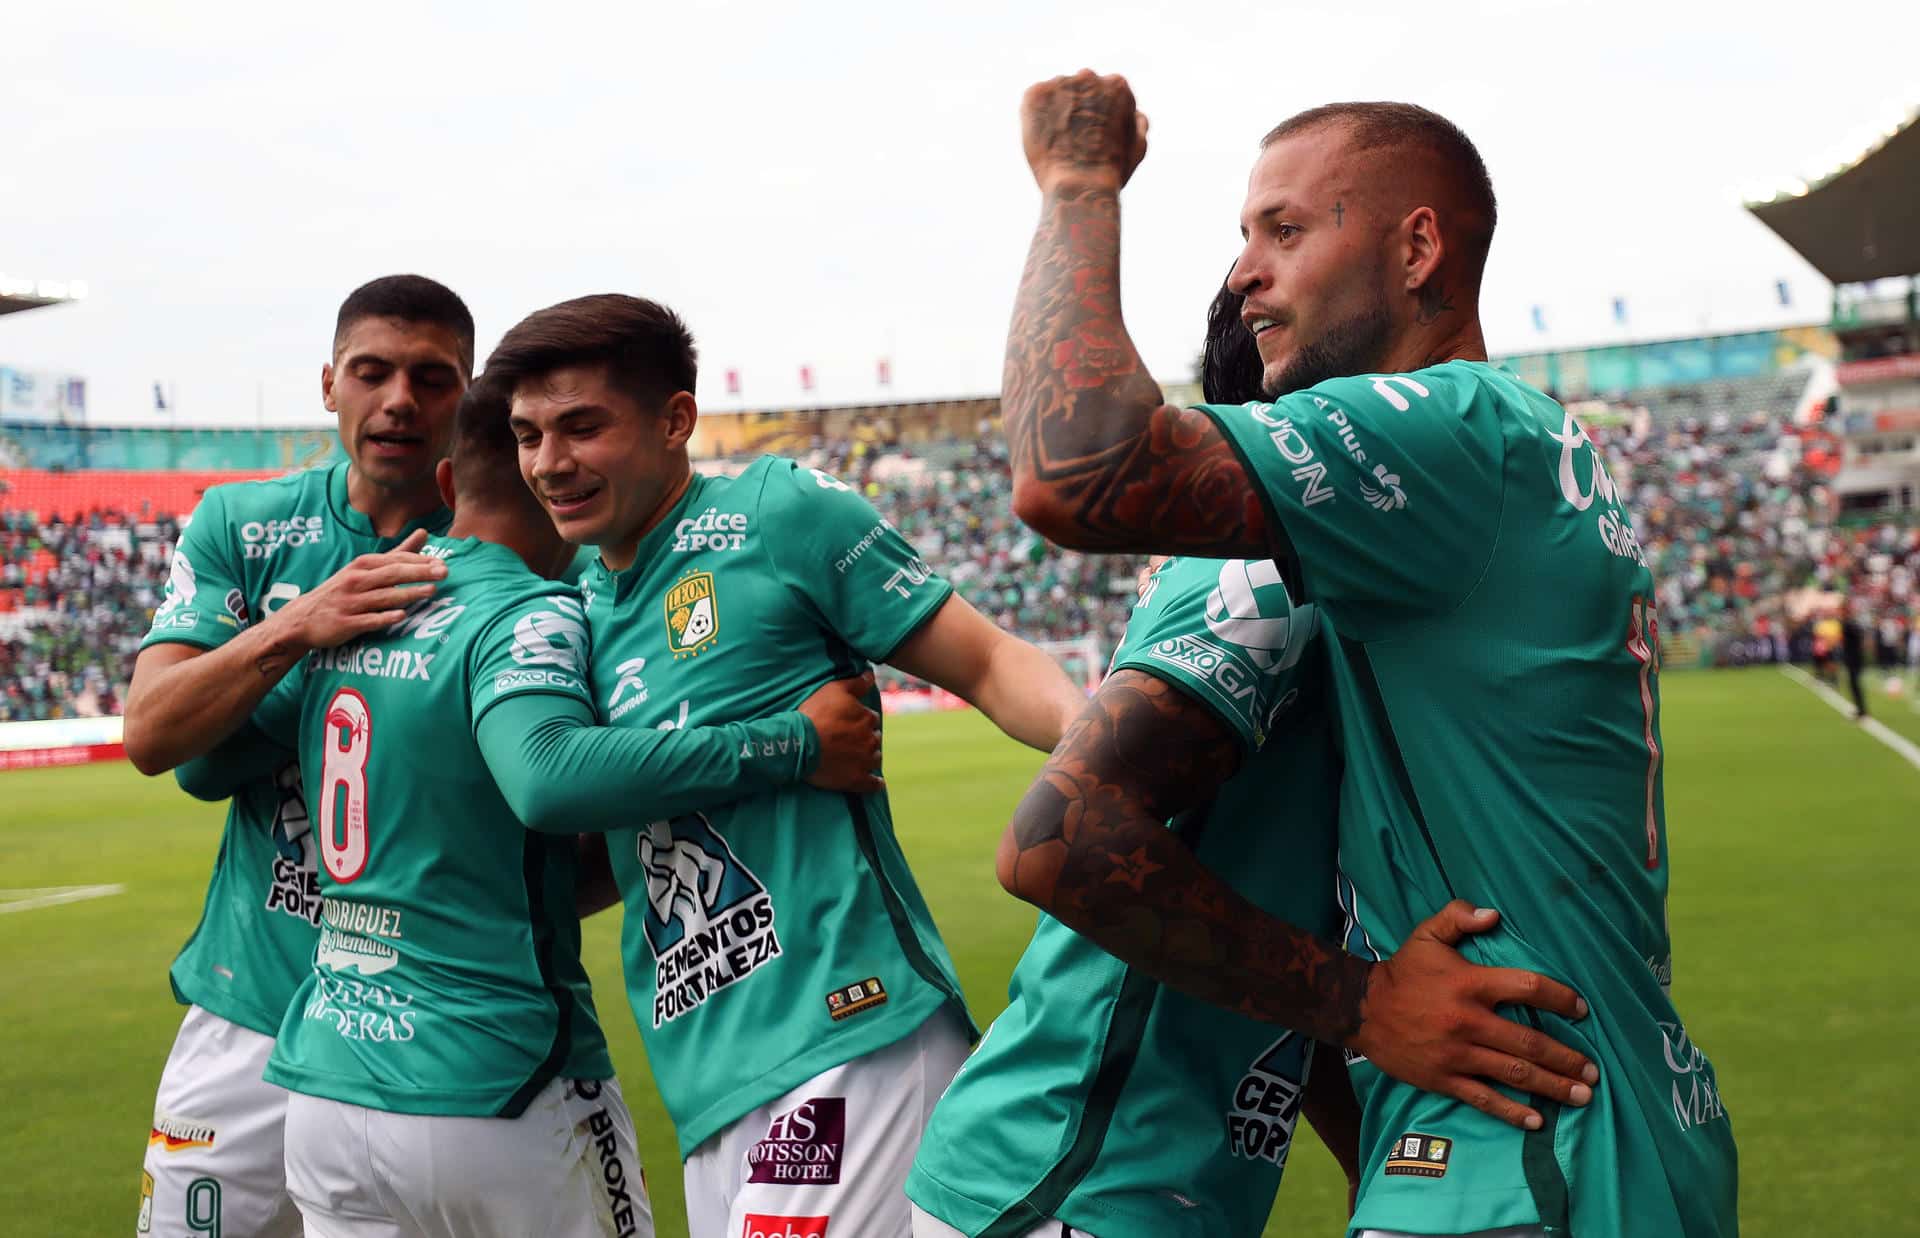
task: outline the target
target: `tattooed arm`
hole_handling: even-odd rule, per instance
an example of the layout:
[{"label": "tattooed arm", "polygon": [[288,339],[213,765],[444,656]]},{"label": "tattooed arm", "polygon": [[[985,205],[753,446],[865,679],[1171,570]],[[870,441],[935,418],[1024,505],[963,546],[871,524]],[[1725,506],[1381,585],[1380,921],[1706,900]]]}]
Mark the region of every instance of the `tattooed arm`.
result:
[{"label": "tattooed arm", "polygon": [[1038,906],[1124,961],[1197,998],[1336,1043],[1345,1043],[1358,1027],[1370,964],[1260,910],[1200,864],[1183,840],[1162,822],[1208,800],[1238,765],[1240,746],[1213,713],[1176,688],[1145,672],[1124,668],[1111,675],[1066,735],[1017,809],[1000,845],[999,875],[1008,891]]},{"label": "tattooed arm", "polygon": [[1282,551],[1263,515],[1256,490],[1227,442],[1205,414],[1167,405],[1125,330],[1119,302],[1119,190],[1145,152],[1145,126],[1124,86],[1084,74],[1033,88],[1023,109],[1027,155],[1044,189],[1042,215],[1029,253],[1009,334],[1001,406],[1015,483],[1014,508],[1022,520],[1057,544],[1082,549],[1265,557]]},{"label": "tattooed arm", "polygon": [[1541,1116],[1489,1086],[1488,1080],[1570,1104],[1586,1104],[1597,1073],[1586,1059],[1534,1030],[1492,1013],[1502,1002],[1532,1005],[1578,1019],[1586,1005],[1568,988],[1535,973],[1470,965],[1452,948],[1469,934],[1492,929],[1498,916],[1455,901],[1416,928],[1392,959],[1368,963],[1258,908],[1206,867],[1164,821],[1205,804],[1237,768],[1240,747],[1211,712],[1176,688],[1140,670],[1123,669],[1111,674],[1062,740],[1017,809],[1000,843],[997,868],[1002,884],[1128,964],[1193,997],[1363,1053],[1380,1069],[1419,1087],[1452,1096],[1519,1127],[1538,1128]]}]

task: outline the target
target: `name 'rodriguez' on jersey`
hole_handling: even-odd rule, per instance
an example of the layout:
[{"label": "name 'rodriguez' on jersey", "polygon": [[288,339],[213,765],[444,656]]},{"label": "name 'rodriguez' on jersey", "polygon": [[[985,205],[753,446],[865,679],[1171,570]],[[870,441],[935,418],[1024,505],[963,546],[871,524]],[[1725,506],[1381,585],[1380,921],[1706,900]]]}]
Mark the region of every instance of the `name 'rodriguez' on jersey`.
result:
[{"label": "name 'rodriguez' on jersey", "polygon": [[[669,821],[643,822],[607,837],[626,907],[622,944],[629,997],[684,1156],[731,1121],[826,1070],[899,1041],[943,1009],[966,1018],[950,959],[897,844],[885,793],[861,796],[793,785]],[[597,562],[581,579],[594,650],[592,678],[596,708],[613,726],[669,729],[752,718],[791,707],[826,680],[848,677],[885,658],[952,594],[872,506],[831,475],[765,456],[732,479],[695,475],[677,506],[637,547],[632,569],[613,574]]]}]

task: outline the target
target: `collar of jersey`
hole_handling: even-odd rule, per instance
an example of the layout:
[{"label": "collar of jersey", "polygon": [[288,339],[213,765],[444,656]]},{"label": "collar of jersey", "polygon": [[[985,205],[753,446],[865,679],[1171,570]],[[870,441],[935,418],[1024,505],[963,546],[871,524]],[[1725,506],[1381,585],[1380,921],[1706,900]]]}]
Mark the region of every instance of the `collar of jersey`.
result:
[{"label": "collar of jersey", "polygon": [[[349,500],[348,477],[351,462],[341,461],[331,467],[327,481],[328,502],[334,517],[341,525],[364,536],[376,536],[372,523],[364,514],[351,507]],[[423,528],[433,535],[443,534],[451,523],[452,511],[443,506],[410,523],[398,533],[382,540],[383,545],[396,543],[417,528]]]},{"label": "collar of jersey", "polygon": [[679,501],[639,543],[633,562],[628,569],[616,572],[608,568],[603,560],[596,558],[594,565],[596,570],[612,579],[615,601],[622,601],[647,578],[652,563],[661,553],[673,534],[673,529],[685,510],[712,483],[710,479],[696,471]]}]

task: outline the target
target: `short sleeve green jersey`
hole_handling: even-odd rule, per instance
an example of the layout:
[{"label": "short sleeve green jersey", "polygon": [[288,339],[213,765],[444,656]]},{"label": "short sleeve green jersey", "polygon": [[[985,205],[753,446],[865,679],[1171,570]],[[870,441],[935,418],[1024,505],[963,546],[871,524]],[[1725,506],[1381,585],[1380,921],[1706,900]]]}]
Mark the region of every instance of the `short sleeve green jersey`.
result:
[{"label": "short sleeve green jersey", "polygon": [[537,577],[510,549],[474,539],[439,539],[423,549],[446,560],[449,573],[432,597],[414,605],[400,622],[368,637],[309,655],[298,672],[298,747],[319,850],[323,913],[309,973],[287,1011],[265,1077],[284,1088],[392,1112],[512,1117],[555,1076],[607,1079],[612,1072],[580,960],[573,836],[529,832],[504,800],[475,738],[481,719],[497,702],[532,693],[587,700],[585,615],[573,589]]},{"label": "short sleeve green jersey", "polygon": [[[360,554],[390,549],[415,528],[444,532],[451,515],[443,508],[391,538],[382,538],[348,502],[346,462],[266,481],[222,484],[208,489],[177,544],[165,594],[141,647],[170,642],[212,649],[323,581]],[[316,861],[296,765],[289,764],[274,776],[251,782],[233,796],[199,924],[172,965],[170,976],[176,998],[263,1034],[274,1034],[296,987],[308,971],[322,905],[315,874]]]},{"label": "short sleeve green jersey", "polygon": [[[1270,1213],[1298,1116],[1311,1043],[1297,1033],[1239,1016],[1165,988],[1044,914],[1010,982],[1010,1004],[938,1103],[906,1186],[919,1206],[970,1236],[1023,1236],[1050,1217],[1103,1238],[1203,1238],[1260,1232]],[[1144,671],[1177,687],[1214,713],[1247,750],[1245,764],[1206,808],[1171,822],[1204,862],[1252,902],[1296,925],[1331,939],[1339,928],[1333,895],[1338,763],[1325,696],[1325,664],[1313,606],[1293,607],[1271,561],[1172,559],[1147,580],[1113,665]]]},{"label": "short sleeve green jersey", "polygon": [[[794,784],[713,809],[608,834],[609,852],[626,903],[623,948],[629,997],[683,1155],[730,1122],[822,1071],[900,1040],[943,1007],[965,1014],[950,959],[897,845],[886,794],[859,796]],[[884,659],[949,598],[951,590],[869,504],[836,478],[785,459],[764,456],[732,479],[696,475],[678,504],[639,545],[633,567],[615,574],[598,564],[581,578],[595,649],[592,677],[596,708],[611,726],[667,729],[746,720],[794,707],[817,687]]]},{"label": "short sleeve green jersey", "polygon": [[1557,1232],[1713,1235],[1734,1233],[1735,1150],[1710,1063],[1688,1037],[1667,992],[1671,970],[1654,584],[1621,497],[1580,424],[1554,401],[1486,363],[1452,362],[1412,373],[1335,379],[1268,404],[1205,407],[1234,447],[1302,566],[1305,592],[1331,619],[1333,684],[1346,761],[1339,848],[1351,950],[1374,955],[1394,949],[1420,920],[1456,896],[1502,912],[1501,928],[1464,947],[1475,962],[1536,969],[1582,992],[1594,1013],[1576,1025],[1537,1015],[1549,1034],[1592,1055],[1602,1072],[1594,1103],[1580,1109],[1545,1106],[1546,1128],[1529,1135],[1356,1065],[1364,1112],[1365,1173],[1355,1228],[1457,1232],[1536,1223]]}]

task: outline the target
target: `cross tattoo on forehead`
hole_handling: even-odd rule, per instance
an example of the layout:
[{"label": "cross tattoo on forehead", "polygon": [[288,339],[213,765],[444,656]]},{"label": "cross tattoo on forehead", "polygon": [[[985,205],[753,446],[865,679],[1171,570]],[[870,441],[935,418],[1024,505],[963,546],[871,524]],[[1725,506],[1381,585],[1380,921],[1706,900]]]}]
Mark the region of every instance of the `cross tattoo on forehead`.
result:
[{"label": "cross tattoo on forehead", "polygon": [[1336,228],[1343,227],[1344,206],[1342,202],[1336,202],[1333,212],[1336,218]]}]

